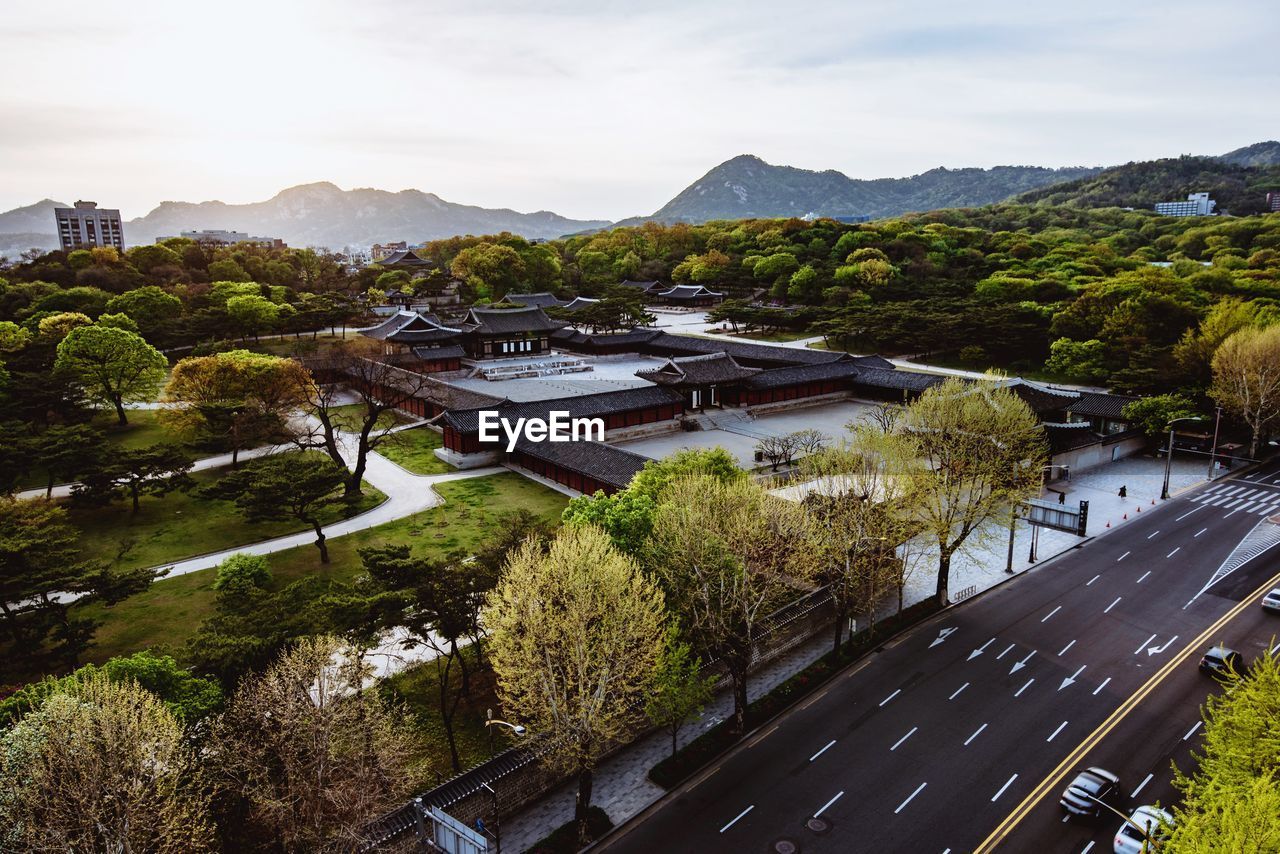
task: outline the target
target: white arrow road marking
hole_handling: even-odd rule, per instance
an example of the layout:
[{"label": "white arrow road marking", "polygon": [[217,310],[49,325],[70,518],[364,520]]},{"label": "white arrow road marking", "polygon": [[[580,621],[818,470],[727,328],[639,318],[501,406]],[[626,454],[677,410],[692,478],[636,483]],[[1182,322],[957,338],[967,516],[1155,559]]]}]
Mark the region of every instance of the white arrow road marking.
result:
[{"label": "white arrow road marking", "polygon": [[953,633],[957,630],[955,627],[949,627],[941,630],[938,636],[928,647],[932,648],[940,644],[944,641]]},{"label": "white arrow road marking", "polygon": [[1035,652],[1033,649],[1023,660],[1015,662],[1009,674],[1011,675],[1026,666],[1026,662],[1030,660],[1034,656]]},{"label": "white arrow road marking", "polygon": [[1160,647],[1149,647],[1147,651],[1148,655],[1152,655],[1162,653],[1175,641],[1177,640],[1178,636],[1176,635]]},{"label": "white arrow road marking", "polygon": [[971,652],[966,661],[971,660],[982,654],[986,649],[989,646],[994,642],[995,638],[994,637],[980,647]]},{"label": "white arrow road marking", "polygon": [[1058,690],[1060,691],[1072,684],[1088,665],[1082,665],[1076,672],[1069,677],[1064,678]]},{"label": "white arrow road marking", "polygon": [[742,818],[754,808],[754,804],[749,806],[728,823],[721,828],[719,832],[723,833],[727,830],[734,824]]},{"label": "white arrow road marking", "polygon": [[1150,637],[1140,644],[1133,654],[1137,655],[1142,652],[1144,648],[1154,640],[1158,636],[1153,633]]}]

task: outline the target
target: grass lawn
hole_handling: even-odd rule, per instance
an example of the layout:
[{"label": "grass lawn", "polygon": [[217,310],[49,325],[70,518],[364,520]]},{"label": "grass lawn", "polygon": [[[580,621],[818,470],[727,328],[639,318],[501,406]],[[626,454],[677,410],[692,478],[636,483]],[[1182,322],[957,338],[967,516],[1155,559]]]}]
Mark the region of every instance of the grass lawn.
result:
[{"label": "grass lawn", "polygon": [[[246,522],[231,502],[204,498],[194,489],[189,493],[175,492],[163,497],[143,497],[138,514],[134,515],[128,500],[105,507],[69,507],[69,519],[80,531],[79,545],[85,556],[103,560],[121,568],[147,567],[254,542],[302,530],[308,526],[296,520],[252,523]],[[324,517],[326,523],[370,509],[385,500],[385,495],[367,486],[365,497],[355,505],[340,503],[327,507]],[[191,475],[199,487],[211,484],[227,470],[214,469]]]},{"label": "grass lawn", "polygon": [[[328,540],[331,564],[320,564],[317,550],[311,544],[268,555],[276,589],[307,575],[319,575],[346,581],[363,571],[356,549],[370,544],[410,544],[420,551],[440,555],[456,550],[471,550],[489,537],[497,520],[505,513],[522,507],[548,520],[557,520],[567,501],[567,497],[510,472],[486,477],[442,483],[435,489],[446,500],[444,505],[383,525]],[[100,662],[114,656],[160,646],[181,647],[213,610],[214,596],[211,586],[216,572],[211,568],[156,582],[146,591],[109,608],[98,606],[83,609],[85,615],[103,620],[86,660]]]},{"label": "grass lawn", "polygon": [[814,333],[808,331],[778,330],[763,332],[757,331],[745,331],[734,333],[725,333],[733,337],[761,341],[781,343],[795,341],[806,338],[813,337]]},{"label": "grass lawn", "polygon": [[444,474],[456,471],[453,467],[436,457],[433,451],[442,446],[442,435],[425,426],[401,431],[384,439],[377,449],[378,453],[413,473],[424,475]]},{"label": "grass lawn", "polygon": [[[104,431],[104,444],[110,449],[135,450],[163,442],[182,442],[159,423],[157,410],[127,410],[128,425],[120,426],[114,411],[100,412],[91,421],[92,426]],[[19,484],[19,490],[40,488],[47,486],[47,476],[42,468],[31,472]]]}]

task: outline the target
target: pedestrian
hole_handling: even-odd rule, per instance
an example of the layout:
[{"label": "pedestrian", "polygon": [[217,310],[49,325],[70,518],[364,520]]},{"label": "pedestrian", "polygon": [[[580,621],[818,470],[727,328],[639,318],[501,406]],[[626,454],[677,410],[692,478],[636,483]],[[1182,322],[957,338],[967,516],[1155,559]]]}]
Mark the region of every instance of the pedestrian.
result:
[{"label": "pedestrian", "polygon": [[1119,490],[1118,494],[1120,498],[1127,498],[1127,485],[1122,485]]},{"label": "pedestrian", "polygon": [[1065,505],[1066,493],[1063,491],[1058,493],[1059,497],[1059,505]]}]

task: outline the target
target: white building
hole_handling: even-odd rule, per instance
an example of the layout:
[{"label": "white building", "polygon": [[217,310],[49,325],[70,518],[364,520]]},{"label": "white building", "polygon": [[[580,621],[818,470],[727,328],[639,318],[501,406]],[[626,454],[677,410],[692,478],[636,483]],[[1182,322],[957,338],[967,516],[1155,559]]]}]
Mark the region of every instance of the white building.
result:
[{"label": "white building", "polygon": [[76,201],[73,208],[55,208],[54,212],[62,251],[103,246],[112,246],[123,252],[124,244],[120,213],[118,209],[98,209],[95,201]]},{"label": "white building", "polygon": [[1156,203],[1154,209],[1159,214],[1169,216],[1206,216],[1213,215],[1216,202],[1210,198],[1207,192],[1189,194],[1186,201],[1177,201]]}]

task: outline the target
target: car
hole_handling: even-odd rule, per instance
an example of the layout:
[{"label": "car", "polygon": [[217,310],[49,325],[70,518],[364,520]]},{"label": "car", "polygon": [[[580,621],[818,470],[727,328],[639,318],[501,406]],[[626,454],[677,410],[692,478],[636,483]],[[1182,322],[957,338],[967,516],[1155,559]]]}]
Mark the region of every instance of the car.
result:
[{"label": "car", "polygon": [[1119,779],[1115,774],[1098,767],[1090,767],[1078,773],[1062,794],[1060,804],[1069,816],[1097,819],[1107,807],[1116,808],[1120,801],[1121,788]]},{"label": "car", "polygon": [[[1154,806],[1139,806],[1125,823],[1121,825],[1114,838],[1114,851],[1118,854],[1141,854],[1152,849],[1149,845],[1144,850],[1144,842],[1148,840],[1158,843],[1165,841],[1173,824],[1173,817],[1166,811]],[[1144,828],[1145,832],[1138,829]]]},{"label": "car", "polygon": [[1244,667],[1243,658],[1239,652],[1220,643],[1206,651],[1199,664],[1200,670],[1220,679],[1230,679],[1243,672]]},{"label": "car", "polygon": [[1268,592],[1261,600],[1261,607],[1265,610],[1273,612],[1280,612],[1280,586]]}]

